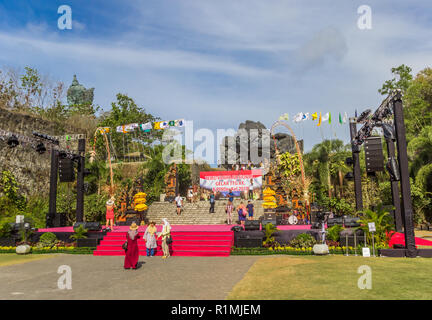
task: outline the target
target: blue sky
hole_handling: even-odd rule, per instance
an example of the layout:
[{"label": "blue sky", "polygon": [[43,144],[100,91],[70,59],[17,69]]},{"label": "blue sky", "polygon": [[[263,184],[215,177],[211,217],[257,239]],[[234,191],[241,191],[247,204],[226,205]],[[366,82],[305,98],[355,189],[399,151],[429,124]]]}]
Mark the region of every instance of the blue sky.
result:
[{"label": "blue sky", "polygon": [[[339,112],[346,112],[351,116],[357,111],[377,107],[383,98],[377,91],[384,81],[391,78],[390,69],[403,63],[412,67],[415,73],[431,64],[432,50],[432,6],[430,1],[369,1],[323,0],[319,1],[253,0],[112,1],[43,1],[1,0],[0,5],[0,66],[20,68],[31,66],[54,79],[70,84],[74,73],[83,85],[95,88],[95,103],[107,110],[118,92],[126,93],[149,112],[167,120],[181,118],[193,120],[195,128],[224,129],[235,128],[246,119],[260,121],[268,127],[282,114],[287,112],[291,117],[298,112],[331,112],[334,120]],[[290,121],[297,136],[304,139],[306,151],[324,138],[339,138],[347,142],[349,137],[348,126],[324,124],[320,130],[312,120],[297,125]],[[73,30],[61,30],[57,29],[58,7],[66,3],[72,8]],[[359,30],[357,7],[368,4],[372,10],[372,30]]]}]

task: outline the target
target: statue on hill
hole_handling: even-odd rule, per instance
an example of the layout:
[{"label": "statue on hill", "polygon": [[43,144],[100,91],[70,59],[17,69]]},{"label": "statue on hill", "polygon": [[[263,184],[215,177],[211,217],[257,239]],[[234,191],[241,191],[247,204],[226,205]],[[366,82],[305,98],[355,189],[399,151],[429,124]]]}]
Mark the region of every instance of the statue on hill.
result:
[{"label": "statue on hill", "polygon": [[89,105],[93,104],[94,94],[94,88],[87,89],[82,85],[78,82],[76,75],[75,74],[71,85],[68,89],[67,92],[67,101],[69,105],[80,105],[89,104]]}]

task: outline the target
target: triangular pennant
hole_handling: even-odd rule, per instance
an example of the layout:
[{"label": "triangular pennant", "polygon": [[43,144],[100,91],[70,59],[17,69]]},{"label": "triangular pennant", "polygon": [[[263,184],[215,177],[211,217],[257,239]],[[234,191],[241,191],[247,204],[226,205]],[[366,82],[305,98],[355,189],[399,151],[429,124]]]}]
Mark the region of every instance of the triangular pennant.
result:
[{"label": "triangular pennant", "polygon": [[313,121],[317,119],[318,117],[318,116],[317,112],[316,112],[312,114],[312,119]]},{"label": "triangular pennant", "polygon": [[348,116],[346,112],[345,111],[343,119],[343,123],[346,123],[348,119]]},{"label": "triangular pennant", "polygon": [[332,120],[330,111],[329,114],[329,124],[331,124],[331,120]]},{"label": "triangular pennant", "polygon": [[321,111],[319,117],[319,121],[317,125],[318,126],[320,126],[322,122],[322,116]]},{"label": "triangular pennant", "polygon": [[339,113],[339,123],[342,124],[343,123],[342,118],[342,116],[340,112]]}]

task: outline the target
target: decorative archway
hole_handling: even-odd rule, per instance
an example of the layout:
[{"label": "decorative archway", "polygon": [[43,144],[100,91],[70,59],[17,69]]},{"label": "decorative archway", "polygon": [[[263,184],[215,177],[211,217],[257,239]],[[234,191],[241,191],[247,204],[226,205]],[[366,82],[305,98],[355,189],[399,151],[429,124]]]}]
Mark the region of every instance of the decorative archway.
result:
[{"label": "decorative archway", "polygon": [[274,137],[274,129],[279,126],[283,126],[289,130],[294,140],[297,152],[299,159],[301,174],[302,182],[305,195],[306,201],[308,201],[307,196],[307,192],[309,192],[305,189],[307,188],[305,178],[304,168],[301,151],[300,147],[296,138],[296,136],[294,132],[290,126],[284,121],[280,120],[274,122],[272,126],[271,125],[270,133],[273,137],[275,148],[276,154],[278,154],[278,152],[276,140]]}]

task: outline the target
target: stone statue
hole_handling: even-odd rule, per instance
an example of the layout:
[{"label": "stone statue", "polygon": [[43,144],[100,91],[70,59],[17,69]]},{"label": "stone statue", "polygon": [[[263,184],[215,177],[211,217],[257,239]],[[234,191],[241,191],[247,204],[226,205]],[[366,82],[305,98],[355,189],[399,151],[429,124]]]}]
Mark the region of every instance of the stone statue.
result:
[{"label": "stone statue", "polygon": [[91,104],[93,103],[94,95],[94,88],[87,89],[82,85],[78,82],[76,75],[75,74],[71,85],[68,89],[67,94],[67,101],[69,105],[76,105]]}]

